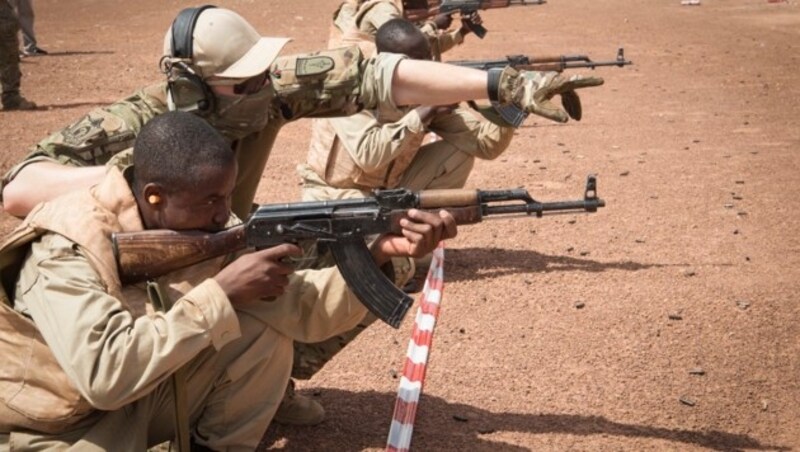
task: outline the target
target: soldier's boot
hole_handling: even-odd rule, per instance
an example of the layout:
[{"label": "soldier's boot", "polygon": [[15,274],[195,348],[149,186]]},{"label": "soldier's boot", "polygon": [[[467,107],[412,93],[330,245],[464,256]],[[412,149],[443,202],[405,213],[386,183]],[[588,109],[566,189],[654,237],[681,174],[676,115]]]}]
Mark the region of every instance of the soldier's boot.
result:
[{"label": "soldier's boot", "polygon": [[22,96],[18,94],[9,96],[3,95],[2,101],[3,109],[4,111],[19,110],[32,110],[37,108],[35,103],[26,99]]},{"label": "soldier's boot", "polygon": [[311,426],[316,425],[324,421],[325,415],[325,411],[322,405],[318,402],[310,398],[296,393],[294,380],[290,379],[283,399],[274,417],[275,422],[282,424],[301,426]]}]

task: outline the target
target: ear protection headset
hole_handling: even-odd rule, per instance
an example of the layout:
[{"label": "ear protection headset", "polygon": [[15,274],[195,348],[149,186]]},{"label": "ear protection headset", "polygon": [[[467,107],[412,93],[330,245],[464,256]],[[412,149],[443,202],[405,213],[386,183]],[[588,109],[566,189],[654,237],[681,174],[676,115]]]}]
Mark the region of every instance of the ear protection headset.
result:
[{"label": "ear protection headset", "polygon": [[193,30],[200,14],[206,9],[215,8],[212,4],[198,7],[188,8],[181,11],[175,19],[171,28],[171,55],[163,61],[164,70],[168,75],[168,85],[171,97],[176,110],[194,112],[202,114],[213,111],[214,98],[213,94],[202,78],[192,66],[193,50]]}]

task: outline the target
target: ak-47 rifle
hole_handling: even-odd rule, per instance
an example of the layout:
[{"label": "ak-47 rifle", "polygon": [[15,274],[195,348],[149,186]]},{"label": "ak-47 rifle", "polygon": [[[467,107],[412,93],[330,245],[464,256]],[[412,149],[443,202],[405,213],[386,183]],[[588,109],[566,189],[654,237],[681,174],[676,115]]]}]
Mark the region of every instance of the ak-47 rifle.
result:
[{"label": "ak-47 rifle", "polygon": [[404,18],[414,22],[421,21],[439,14],[446,14],[459,13],[465,23],[476,36],[483,39],[487,32],[486,28],[467,19],[467,16],[479,10],[484,10],[494,8],[503,8],[511,6],[525,6],[540,5],[547,2],[544,0],[403,0],[403,12]]},{"label": "ak-47 rifle", "polygon": [[[619,48],[615,60],[597,62],[591,60],[587,55],[565,55],[550,57],[531,57],[524,55],[514,55],[508,56],[504,59],[490,60],[467,60],[449,61],[444,63],[488,71],[493,69],[498,70],[509,66],[519,70],[542,71],[554,71],[561,72],[567,69],[580,68],[593,68],[605,66],[612,66],[623,67],[634,63],[625,59],[623,48]],[[517,128],[527,117],[528,113],[513,105],[507,105],[501,106],[493,102],[492,107],[495,113],[499,115],[506,123]],[[468,101],[471,107],[485,115],[486,108],[481,108],[473,101]]]},{"label": "ak-47 rifle", "polygon": [[261,205],[244,224],[219,232],[155,230],[113,234],[113,240],[121,281],[130,283],[156,277],[205,260],[246,249],[263,249],[287,242],[297,243],[308,240],[326,244],[347,284],[360,301],[379,318],[393,327],[398,327],[414,300],[396,287],[377,267],[367,246],[365,236],[400,232],[399,220],[411,209],[448,210],[459,224],[475,224],[487,216],[517,214],[541,216],[551,212],[594,212],[606,203],[597,197],[595,176],[589,175],[583,199],[543,203],[533,199],[525,189],[488,190],[448,189],[413,192],[406,189],[376,190],[371,198]]},{"label": "ak-47 rifle", "polygon": [[623,67],[634,63],[624,57],[624,48],[619,48],[615,59],[607,61],[594,61],[585,55],[567,55],[536,57],[524,55],[508,55],[504,59],[488,60],[461,60],[445,62],[449,64],[488,71],[493,68],[502,68],[509,66],[519,70],[544,71],[554,71],[561,72],[567,69],[584,68],[594,69],[598,67],[611,66]]}]

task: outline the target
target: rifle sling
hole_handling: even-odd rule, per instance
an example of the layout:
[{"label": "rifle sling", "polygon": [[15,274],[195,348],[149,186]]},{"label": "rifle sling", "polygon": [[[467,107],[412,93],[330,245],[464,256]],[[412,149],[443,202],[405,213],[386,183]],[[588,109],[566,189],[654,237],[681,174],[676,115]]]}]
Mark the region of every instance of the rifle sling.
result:
[{"label": "rifle sling", "polygon": [[[188,398],[186,384],[185,368],[182,366],[174,372],[170,378],[174,395],[175,420],[175,424],[177,448],[178,452],[190,452],[191,448],[190,441],[190,425],[188,409]],[[158,282],[154,280],[149,280],[146,285],[148,297],[156,310],[166,313],[171,309],[173,303],[162,289]]]}]

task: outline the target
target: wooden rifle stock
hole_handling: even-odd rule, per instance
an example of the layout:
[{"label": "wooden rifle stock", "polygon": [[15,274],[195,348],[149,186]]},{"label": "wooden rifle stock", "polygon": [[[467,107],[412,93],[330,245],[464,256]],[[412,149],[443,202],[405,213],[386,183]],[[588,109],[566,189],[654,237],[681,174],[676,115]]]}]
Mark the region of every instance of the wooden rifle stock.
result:
[{"label": "wooden rifle stock", "polygon": [[192,265],[200,262],[244,249],[246,245],[244,224],[215,233],[195,231],[150,230],[128,233],[117,233],[113,234],[114,250],[119,268],[120,278],[123,283],[134,283],[164,275],[172,271]]}]

